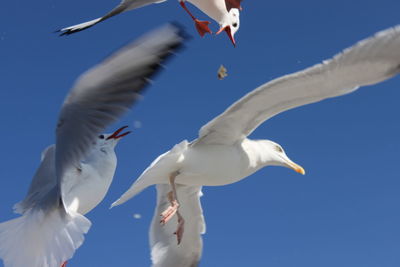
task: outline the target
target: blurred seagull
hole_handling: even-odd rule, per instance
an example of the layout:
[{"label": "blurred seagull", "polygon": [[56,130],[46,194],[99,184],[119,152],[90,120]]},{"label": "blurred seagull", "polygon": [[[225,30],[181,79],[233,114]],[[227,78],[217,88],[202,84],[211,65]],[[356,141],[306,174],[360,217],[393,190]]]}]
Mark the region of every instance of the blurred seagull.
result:
[{"label": "blurred seagull", "polygon": [[84,237],[91,225],[90,221],[82,215],[94,208],[103,198],[107,191],[113,177],[116,165],[114,147],[120,138],[128,133],[121,133],[125,126],[110,135],[99,135],[106,127],[120,118],[140,96],[140,94],[149,82],[150,77],[160,68],[160,64],[180,47],[184,39],[181,30],[174,26],[168,25],[123,48],[81,76],[67,96],[61,108],[56,131],[56,144],[45,150],[42,157],[42,161],[34,177],[26,198],[14,207],[17,212],[22,213],[21,217],[0,224],[0,255],[6,267],[58,267],[72,257],[76,249],[83,243]]},{"label": "blurred seagull", "polygon": [[[175,228],[170,223],[164,226],[160,225],[160,213],[166,209],[170,203],[168,197],[171,190],[171,186],[167,184],[156,185],[157,193],[157,206],[151,223],[150,234],[151,258],[154,267],[197,267],[201,257],[203,244],[201,235],[205,233],[205,224],[200,199],[202,195],[201,186],[194,186],[176,185],[177,193],[181,202],[185,204],[180,207],[180,213],[186,218],[185,225],[186,232],[179,247],[174,237]],[[176,222],[176,216],[170,220]]]},{"label": "blurred seagull", "polygon": [[[99,204],[104,198],[112,182],[117,164],[117,158],[114,149],[120,139],[131,132],[120,133],[128,126],[124,126],[116,131],[112,134],[102,134],[97,137],[91,146],[91,150],[85,158],[80,162],[78,167],[69,169],[64,176],[69,180],[63,183],[63,195],[62,199],[67,211],[72,211],[79,214],[84,215],[89,212]],[[55,171],[56,150],[55,145],[51,145],[42,154],[42,162],[33,179],[25,199],[14,206],[15,213],[26,214],[31,208],[35,208],[36,203],[43,201],[42,198],[52,190],[56,190],[57,182]],[[63,229],[64,224],[54,220],[43,220],[45,227],[43,235],[55,233],[53,237],[41,239],[34,238],[25,240],[35,242],[30,246],[37,246],[38,242],[55,242],[57,235],[60,234],[59,229]],[[39,251],[40,245],[31,256],[36,257],[41,253],[45,255],[46,251]],[[66,262],[64,262],[62,267],[66,267]],[[32,231],[29,229],[23,231]]]},{"label": "blurred seagull", "polygon": [[[197,7],[214,20],[220,25],[220,30],[216,33],[218,34],[225,31],[232,42],[235,45],[234,35],[239,28],[240,21],[239,20],[239,9],[241,9],[240,4],[241,0],[187,0]],[[71,34],[91,27],[98,23],[123,12],[139,8],[151,4],[164,2],[167,0],[122,0],[120,4],[104,16],[90,21],[64,28],[58,31],[63,35]],[[186,0],[182,0],[178,0],[183,8],[188,13],[195,23],[196,28],[202,37],[207,33],[212,33],[208,26],[211,22],[207,21],[201,21],[194,17],[185,4]]]},{"label": "blurred seagull", "polygon": [[133,184],[112,206],[120,205],[128,200],[150,185],[156,184],[169,183],[172,189],[169,194],[170,206],[161,215],[161,223],[165,224],[176,213],[179,219],[177,232],[178,242],[182,238],[183,226],[183,220],[178,208],[183,202],[179,203],[179,196],[176,189],[176,183],[191,186],[214,186],[230,184],[245,178],[262,168],[271,165],[288,167],[302,174],[306,174],[302,167],[290,160],[280,145],[270,140],[252,140],[247,137],[263,122],[280,113],[290,109],[325,99],[350,93],[362,86],[375,84],[390,78],[398,74],[400,70],[400,25],[378,33],[374,36],[364,40],[338,54],[331,59],[301,71],[278,78],[267,83],[252,91],[232,105],[228,109],[201,128],[197,139],[189,143],[185,140],[157,158],[141,175]]}]

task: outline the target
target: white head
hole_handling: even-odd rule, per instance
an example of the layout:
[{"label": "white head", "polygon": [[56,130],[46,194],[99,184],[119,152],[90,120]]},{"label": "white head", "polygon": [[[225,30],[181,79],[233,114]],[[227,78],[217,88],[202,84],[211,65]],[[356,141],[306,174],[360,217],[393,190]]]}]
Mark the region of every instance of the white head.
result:
[{"label": "white head", "polygon": [[283,149],[280,145],[272,141],[268,140],[258,140],[258,142],[259,146],[262,151],[261,156],[262,154],[262,160],[265,166],[269,165],[286,167],[295,170],[295,171],[304,175],[305,174],[305,170],[299,165],[290,160]]},{"label": "white head", "polygon": [[129,126],[124,126],[115,131],[114,133],[110,134],[103,134],[99,135],[94,143],[94,151],[98,151],[99,150],[104,153],[107,154],[112,151],[113,151],[115,147],[122,137],[123,137],[130,133],[130,131],[120,134],[124,129],[128,127]]},{"label": "white head", "polygon": [[235,33],[238,31],[240,24],[239,13],[239,9],[235,8],[231,8],[229,12],[225,15],[220,23],[220,28],[218,32],[215,34],[219,34],[223,31],[225,31],[235,47],[236,45],[234,37]]}]

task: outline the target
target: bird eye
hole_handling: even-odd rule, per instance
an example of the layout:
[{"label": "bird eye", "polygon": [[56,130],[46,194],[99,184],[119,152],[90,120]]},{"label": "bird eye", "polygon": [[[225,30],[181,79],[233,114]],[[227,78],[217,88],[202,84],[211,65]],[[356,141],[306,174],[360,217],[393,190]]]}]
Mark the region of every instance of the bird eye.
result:
[{"label": "bird eye", "polygon": [[101,139],[104,139],[104,135],[99,135],[100,140]]},{"label": "bird eye", "polygon": [[239,25],[237,23],[232,23],[234,24],[231,26],[236,27]]},{"label": "bird eye", "polygon": [[281,147],[277,146],[275,146],[275,150],[281,153],[283,152],[283,149]]}]

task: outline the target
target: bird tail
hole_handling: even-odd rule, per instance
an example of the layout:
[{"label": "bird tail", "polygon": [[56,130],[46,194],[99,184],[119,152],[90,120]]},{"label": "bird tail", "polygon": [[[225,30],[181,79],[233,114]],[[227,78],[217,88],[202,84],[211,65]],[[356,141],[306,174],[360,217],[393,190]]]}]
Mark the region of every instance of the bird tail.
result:
[{"label": "bird tail", "polygon": [[152,162],[151,164],[140,176],[122,196],[111,205],[111,208],[122,204],[139,193],[147,187],[151,185],[156,184],[168,183],[168,175],[178,170],[180,165],[184,158],[183,154],[187,149],[189,145],[188,141],[185,140],[180,143],[176,145],[169,151],[161,155]]},{"label": "bird tail", "polygon": [[77,213],[70,211],[67,213],[62,205],[59,207],[46,212],[38,209],[31,209],[25,213],[20,217],[0,224],[0,258],[3,259],[5,267],[58,267],[73,256],[75,250],[83,243],[84,235],[89,230],[91,223],[87,218]]},{"label": "bird tail", "polygon": [[101,19],[103,18],[98,18],[96,19],[82,23],[64,28],[57,31],[58,32],[60,32],[60,36],[67,35],[78,32],[84,30],[93,26],[103,20]]},{"label": "bird tail", "polygon": [[175,233],[178,222],[175,215],[166,225],[160,225],[160,215],[170,204],[168,197],[168,193],[172,190],[170,185],[166,184],[156,184],[157,194],[157,204],[151,224],[149,235],[151,252],[152,267],[197,267],[201,257],[203,245],[203,241],[201,235],[205,233],[206,227],[200,200],[202,195],[201,186],[196,186],[176,185],[177,194],[182,205],[179,207],[182,217],[185,218],[184,233],[181,243],[178,245]]}]

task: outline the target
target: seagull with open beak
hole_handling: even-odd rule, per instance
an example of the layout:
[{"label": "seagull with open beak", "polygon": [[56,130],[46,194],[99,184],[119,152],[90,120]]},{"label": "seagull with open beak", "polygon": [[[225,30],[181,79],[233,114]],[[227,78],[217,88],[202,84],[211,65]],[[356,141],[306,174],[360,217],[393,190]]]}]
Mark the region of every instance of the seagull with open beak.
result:
[{"label": "seagull with open beak", "polygon": [[[96,207],[105,197],[113,180],[117,164],[117,157],[114,149],[123,136],[128,135],[131,131],[120,133],[129,126],[125,126],[120,128],[111,134],[101,134],[93,142],[93,146],[92,150],[84,160],[80,164],[78,168],[72,172],[71,176],[75,176],[75,183],[70,183],[63,196],[64,202],[68,210],[84,215]],[[22,213],[29,207],[33,197],[30,193],[34,194],[39,190],[35,187],[36,183],[33,181],[28,195],[23,202],[17,204],[16,207]],[[54,161],[55,152],[55,145],[48,148],[44,153],[43,162],[49,162]],[[54,181],[48,180],[47,183],[55,184]],[[61,266],[66,267],[66,262]],[[45,185],[46,187],[51,185]]]},{"label": "seagull with open beak", "polygon": [[[215,33],[219,34],[224,31],[225,31],[234,46],[237,46],[234,38],[235,33],[238,31],[240,24],[239,14],[239,10],[241,10],[240,1],[236,0],[190,0],[191,4],[192,3],[214,20],[220,24],[220,29]],[[211,33],[211,31],[207,25],[211,22],[205,21],[200,22],[191,15],[194,21],[195,21],[196,27],[200,35],[203,36],[207,32]],[[184,5],[184,1],[180,1],[181,5],[187,10]],[[189,15],[191,13],[188,11]]]},{"label": "seagull with open beak", "polygon": [[84,241],[84,236],[90,229],[91,223],[84,215],[100,203],[108,190],[115,172],[116,160],[114,148],[120,139],[129,132],[121,133],[126,127],[121,128],[111,134],[101,134],[108,127],[126,113],[141,96],[154,74],[159,71],[162,63],[173,55],[186,39],[185,34],[178,26],[166,25],[125,46],[83,74],[77,81],[64,100],[58,117],[54,144],[42,153],[42,160],[34,176],[25,199],[15,205],[14,210],[22,215],[0,224],[0,258],[6,267],[59,267],[71,258]]},{"label": "seagull with open beak", "polygon": [[[214,20],[220,24],[220,30],[215,34],[218,34],[225,31],[235,47],[236,43],[234,37],[235,34],[239,28],[239,10],[241,10],[241,6],[240,4],[242,0],[178,0],[183,9],[188,13],[194,22],[198,32],[202,37],[207,33],[212,33],[208,26],[211,22],[207,21],[200,21],[190,12],[186,5],[186,1],[190,2]],[[121,13],[139,8],[151,4],[164,2],[167,0],[122,0],[119,5],[103,16],[93,20],[60,29],[61,35],[67,35],[87,29],[109,18]]]}]

